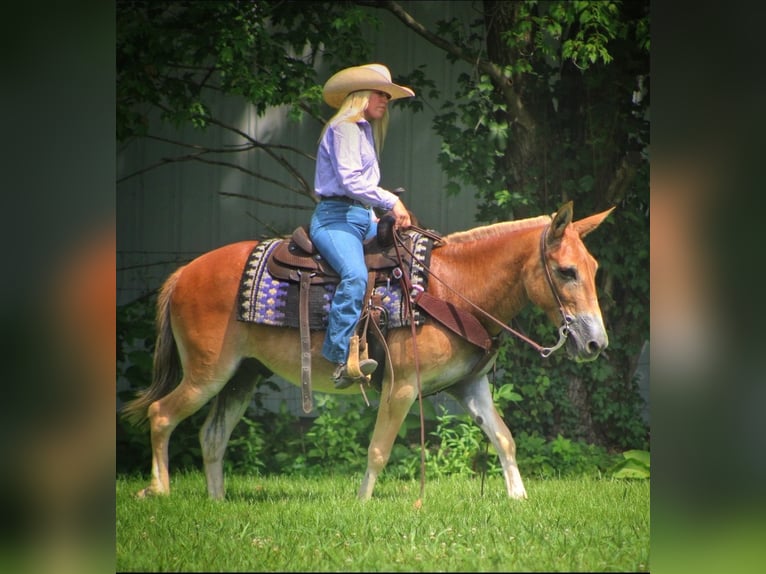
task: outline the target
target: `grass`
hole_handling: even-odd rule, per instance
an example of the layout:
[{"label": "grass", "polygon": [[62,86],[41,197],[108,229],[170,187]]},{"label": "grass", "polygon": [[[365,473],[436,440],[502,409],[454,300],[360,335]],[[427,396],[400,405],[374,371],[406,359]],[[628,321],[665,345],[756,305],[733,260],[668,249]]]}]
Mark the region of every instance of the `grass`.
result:
[{"label": "grass", "polygon": [[424,503],[417,509],[421,482],[380,479],[371,500],[364,504],[355,498],[361,477],[264,477],[228,476],[226,501],[208,500],[203,474],[195,472],[173,474],[170,496],[138,500],[133,494],[146,485],[146,478],[119,477],[117,481],[116,571],[168,572],[173,571],[391,572],[520,571],[649,571],[649,482],[591,478],[527,480],[528,501],[508,500],[501,478],[487,478],[482,496],[479,481],[462,476],[426,479]]}]

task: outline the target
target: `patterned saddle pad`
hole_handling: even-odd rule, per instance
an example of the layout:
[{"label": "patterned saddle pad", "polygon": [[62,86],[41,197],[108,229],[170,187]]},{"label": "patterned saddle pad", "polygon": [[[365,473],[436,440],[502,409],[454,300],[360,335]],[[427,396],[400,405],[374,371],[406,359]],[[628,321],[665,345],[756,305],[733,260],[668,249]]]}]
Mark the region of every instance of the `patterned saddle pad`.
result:
[{"label": "patterned saddle pad", "polygon": [[[240,280],[238,320],[252,323],[299,328],[299,283],[275,278],[269,272],[267,262],[270,256],[280,243],[289,239],[276,238],[262,241],[256,245],[249,256]],[[388,317],[388,328],[404,327],[410,324],[402,298],[402,291],[399,281],[392,277],[386,281],[376,283],[373,294],[379,296]],[[326,330],[331,302],[337,285],[333,283],[311,284],[309,295],[309,326],[311,330]],[[428,277],[424,267],[428,265],[433,242],[430,238],[421,234],[415,234],[412,244],[415,257],[408,263],[411,285],[426,288]],[[415,324],[422,324],[425,316],[413,307]]]}]

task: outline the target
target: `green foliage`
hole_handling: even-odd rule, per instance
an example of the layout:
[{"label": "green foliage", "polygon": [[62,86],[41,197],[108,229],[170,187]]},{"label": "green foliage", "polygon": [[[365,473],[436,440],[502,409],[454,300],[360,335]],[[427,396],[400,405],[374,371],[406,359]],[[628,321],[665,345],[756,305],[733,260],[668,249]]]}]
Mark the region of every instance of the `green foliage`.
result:
[{"label": "green foliage", "polygon": [[568,24],[574,23],[577,31],[562,43],[562,57],[569,59],[579,68],[586,69],[599,60],[605,64],[610,63],[613,59],[608,48],[608,42],[616,37],[619,32],[620,22],[617,18],[618,14],[617,2],[594,2],[580,1],[569,4],[572,10],[563,20]]},{"label": "green foliage", "polygon": [[[477,424],[467,415],[454,415],[443,412],[437,419],[437,427],[431,434],[437,444],[427,452],[426,467],[429,476],[446,476],[454,474],[475,474],[481,470],[478,465],[483,458],[486,437]],[[501,469],[494,456],[488,468],[488,473],[495,473]]]},{"label": "green foliage", "polygon": [[503,219],[509,207],[515,204],[527,205],[527,200],[522,193],[508,191],[505,170],[502,159],[510,136],[508,123],[503,120],[506,104],[492,96],[494,89],[487,76],[481,76],[476,83],[468,74],[461,74],[458,79],[459,90],[451,101],[445,103],[440,114],[434,117],[434,129],[443,139],[438,159],[445,172],[457,184],[452,188],[457,191],[461,184],[470,184],[498,198],[496,207],[504,207],[491,221]]},{"label": "green foliage", "polygon": [[252,475],[261,475],[266,468],[264,456],[266,441],[269,435],[262,422],[248,417],[243,417],[240,422],[241,428],[229,441],[224,462],[224,473],[231,473],[241,472]]},{"label": "green foliage", "polygon": [[538,435],[532,435],[522,432],[516,437],[517,447],[517,459],[522,476],[534,476],[542,478],[577,476],[602,476],[614,463],[615,457],[611,455],[602,447],[581,441],[574,441],[559,435],[554,439],[549,441]]},{"label": "green foliage", "polygon": [[118,307],[116,312],[117,358],[118,368],[124,376],[137,380],[149,381],[151,372],[153,341],[155,336],[154,317],[154,312],[156,304],[156,292],[137,300],[128,305]]},{"label": "green foliage", "polygon": [[301,451],[288,456],[290,463],[284,470],[289,473],[300,473],[310,475],[328,472],[353,473],[366,467],[366,446],[369,431],[373,422],[372,411],[359,409],[359,404],[348,401],[343,402],[331,395],[316,392],[316,408],[319,413],[305,434]]},{"label": "green foliage", "polygon": [[[489,476],[501,476],[502,472],[497,453],[481,430],[467,414],[450,414],[443,410],[436,418],[436,423],[425,446],[425,469],[428,476],[446,476],[457,475],[476,476],[483,473]],[[522,432],[514,434],[517,447],[517,461],[523,476],[555,477],[572,476],[602,476],[617,461],[605,448],[578,440],[572,440],[559,435],[551,441],[538,434]],[[410,443],[406,449],[400,444],[402,450],[396,460],[391,459],[385,473],[404,478],[417,478],[420,474],[420,444]],[[514,395],[513,391],[504,391]]]},{"label": "green foliage", "polygon": [[622,479],[650,479],[650,453],[646,451],[633,449],[622,453],[623,459],[613,466],[611,470],[611,474],[613,478]]},{"label": "green foliage", "polygon": [[[117,364],[117,378],[120,383],[129,387],[117,393],[119,401],[126,402],[134,398],[136,389],[148,386],[151,380],[152,364],[152,355],[155,335],[154,312],[157,294],[153,293],[128,305],[118,307],[116,312]],[[148,443],[146,429],[133,427],[121,419],[118,414],[116,423],[117,457],[117,472],[128,472],[151,460],[151,449]]]},{"label": "green foliage", "polygon": [[519,393],[514,390],[514,385],[511,383],[507,383],[497,387],[493,387],[493,399],[499,410],[503,410],[513,403],[517,403],[523,400],[523,398]]},{"label": "green foliage", "polygon": [[[327,2],[196,2],[180,3],[118,2],[116,6],[117,116],[117,139],[121,141],[133,136],[146,134],[150,125],[152,108],[160,112],[160,118],[177,126],[187,123],[202,129],[214,121],[210,109],[210,95],[220,92],[242,98],[251,104],[260,115],[273,106],[288,105],[292,107],[291,117],[300,118],[305,108],[315,112],[322,97],[314,66],[321,50],[323,62],[339,65],[366,60],[369,48],[361,31],[363,25],[372,21],[368,12],[347,3]],[[332,49],[327,41],[328,31],[332,31]]]},{"label": "green foliage", "polygon": [[[503,377],[499,384],[512,384],[522,400],[504,410],[510,427],[553,440],[558,434],[597,443],[615,450],[647,447],[648,431],[640,418],[641,402],[634,379],[636,361],[649,334],[649,191],[649,100],[645,80],[649,73],[649,34],[648,3],[592,2],[498,3],[493,16],[504,26],[488,33],[500,36],[504,50],[493,54],[493,63],[501,64],[512,85],[504,86],[478,69],[460,76],[456,92],[434,118],[434,128],[443,139],[439,161],[450,180],[447,193],[455,193],[466,184],[476,189],[478,221],[492,222],[551,212],[566,200],[573,200],[578,214],[587,215],[614,205],[618,207],[600,229],[587,238],[588,247],[599,261],[598,289],[610,342],[608,351],[592,364],[573,364],[556,356],[543,360],[518,341],[506,341],[496,364]],[[466,25],[456,22],[441,22],[441,29],[466,52],[480,54],[484,44],[496,45],[493,38],[486,39],[484,19]],[[555,327],[534,310],[527,310],[516,320],[535,341],[556,341]],[[521,125],[519,109],[528,114]]]},{"label": "green foliage", "polygon": [[[625,366],[632,373],[626,381],[616,373],[615,360],[623,356],[631,360],[641,352],[639,347],[621,355],[616,348],[621,344],[618,338],[610,337],[609,355],[615,355],[610,362],[603,357],[591,363],[574,363],[563,355],[555,353],[546,359],[541,359],[537,353],[515,338],[506,337],[501,345],[497,362],[496,384],[502,389],[508,386],[514,394],[515,401],[497,402],[510,429],[540,436],[553,441],[559,434],[580,441],[599,444],[611,450],[621,450],[629,448],[646,448],[648,444],[648,431],[641,417],[642,400],[632,375],[634,369],[632,363]],[[545,343],[556,341],[556,330],[540,311],[530,309],[517,318],[515,325],[534,339]]]}]

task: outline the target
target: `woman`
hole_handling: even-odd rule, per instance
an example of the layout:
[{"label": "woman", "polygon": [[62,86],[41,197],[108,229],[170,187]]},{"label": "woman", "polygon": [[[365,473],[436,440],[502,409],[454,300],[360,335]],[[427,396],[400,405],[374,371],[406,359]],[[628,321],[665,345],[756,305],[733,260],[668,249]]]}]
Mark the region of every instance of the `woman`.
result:
[{"label": "woman", "polygon": [[[325,127],[320,138],[315,175],[315,191],[320,200],[313,214],[310,225],[311,239],[322,256],[341,277],[331,304],[327,330],[321,354],[336,366],[332,377],[336,388],[343,389],[358,381],[349,375],[347,367],[349,344],[361,315],[367,284],[367,271],[363,250],[363,241],[376,235],[377,221],[372,207],[392,212],[397,228],[408,228],[411,224],[409,212],[397,195],[379,186],[380,174],[378,159],[388,127],[388,104],[389,100],[415,96],[411,89],[392,83],[389,68],[380,64],[370,64],[344,69],[332,76],[323,86],[323,96],[327,104],[338,110]],[[372,358],[359,361],[360,370],[364,376],[371,374],[378,365]]]}]

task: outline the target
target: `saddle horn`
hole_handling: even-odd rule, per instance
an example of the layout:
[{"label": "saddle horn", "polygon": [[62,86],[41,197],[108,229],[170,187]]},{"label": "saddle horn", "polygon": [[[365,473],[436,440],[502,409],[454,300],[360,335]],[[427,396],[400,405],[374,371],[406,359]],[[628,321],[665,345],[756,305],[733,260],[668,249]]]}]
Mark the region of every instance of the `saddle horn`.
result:
[{"label": "saddle horn", "polygon": [[396,220],[392,214],[385,214],[379,219],[377,229],[377,240],[381,247],[387,248],[393,245],[394,241],[394,225]]}]

